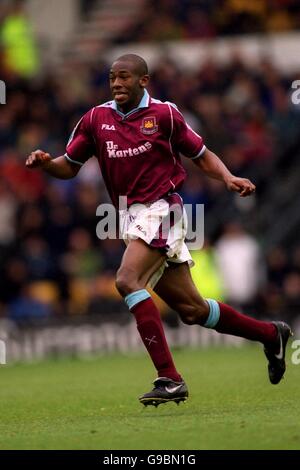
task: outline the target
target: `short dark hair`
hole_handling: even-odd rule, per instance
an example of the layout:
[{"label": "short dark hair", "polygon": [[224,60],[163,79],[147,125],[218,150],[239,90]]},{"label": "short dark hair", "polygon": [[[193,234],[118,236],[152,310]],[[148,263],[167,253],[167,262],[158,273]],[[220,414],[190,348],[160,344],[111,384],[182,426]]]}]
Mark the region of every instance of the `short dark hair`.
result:
[{"label": "short dark hair", "polygon": [[125,54],[121,56],[114,62],[119,61],[128,61],[132,63],[135,67],[136,73],[140,76],[148,75],[148,66],[145,60],[141,57],[135,54]]}]

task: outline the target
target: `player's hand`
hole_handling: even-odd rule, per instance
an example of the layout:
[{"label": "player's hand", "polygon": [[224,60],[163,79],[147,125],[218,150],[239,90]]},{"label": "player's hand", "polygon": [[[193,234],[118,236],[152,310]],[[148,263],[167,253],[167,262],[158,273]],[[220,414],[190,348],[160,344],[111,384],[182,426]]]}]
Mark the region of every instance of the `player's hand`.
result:
[{"label": "player's hand", "polygon": [[37,150],[33,152],[28,156],[28,157],[25,164],[27,168],[41,168],[51,161],[51,157],[50,154],[45,152],[41,150]]},{"label": "player's hand", "polygon": [[225,183],[227,187],[227,189],[231,191],[238,192],[242,198],[250,195],[254,193],[256,188],[256,187],[249,179],[232,176]]}]

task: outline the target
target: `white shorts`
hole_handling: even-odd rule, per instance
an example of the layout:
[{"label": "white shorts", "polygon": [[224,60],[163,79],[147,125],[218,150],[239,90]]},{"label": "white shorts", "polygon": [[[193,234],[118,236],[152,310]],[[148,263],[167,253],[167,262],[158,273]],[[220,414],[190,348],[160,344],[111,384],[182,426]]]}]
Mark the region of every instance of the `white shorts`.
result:
[{"label": "white shorts", "polygon": [[168,263],[181,263],[188,262],[190,266],[195,265],[185,243],[185,238],[187,231],[187,216],[183,204],[182,198],[176,192],[171,194],[152,203],[140,204],[139,203],[131,205],[128,209],[120,211],[120,233],[126,245],[132,240],[140,238],[148,245],[154,248],[160,249],[166,254],[167,258],[156,272],[152,276],[149,281],[149,285],[153,288],[161,277]]}]

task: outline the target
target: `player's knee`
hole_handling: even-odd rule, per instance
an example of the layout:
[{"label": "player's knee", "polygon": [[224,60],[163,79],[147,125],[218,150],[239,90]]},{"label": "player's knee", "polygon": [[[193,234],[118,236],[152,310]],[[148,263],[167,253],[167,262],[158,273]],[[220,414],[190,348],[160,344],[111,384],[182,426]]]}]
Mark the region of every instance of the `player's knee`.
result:
[{"label": "player's knee", "polygon": [[139,289],[138,281],[135,272],[129,269],[124,268],[120,268],[117,273],[116,278],[115,284],[118,291],[123,297]]},{"label": "player's knee", "polygon": [[208,316],[209,310],[207,304],[203,301],[204,302],[200,304],[190,305],[186,305],[182,306],[179,312],[182,322],[188,325],[195,325],[193,324],[203,325],[206,321]]}]

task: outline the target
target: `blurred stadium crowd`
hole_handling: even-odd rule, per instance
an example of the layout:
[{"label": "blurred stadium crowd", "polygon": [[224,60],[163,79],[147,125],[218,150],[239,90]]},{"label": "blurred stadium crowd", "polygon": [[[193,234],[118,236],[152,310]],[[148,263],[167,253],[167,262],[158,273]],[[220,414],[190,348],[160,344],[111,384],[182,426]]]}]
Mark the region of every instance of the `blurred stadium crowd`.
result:
[{"label": "blurred stadium crowd", "polygon": [[[45,149],[55,156],[63,154],[68,137],[77,121],[89,108],[110,98],[108,87],[108,64],[99,59],[97,66],[71,62],[62,75],[55,72],[29,79],[7,63],[3,47],[0,62],[0,77],[7,85],[7,104],[0,106],[0,315],[21,322],[31,320],[93,314],[108,318],[111,312],[129,315],[114,287],[114,276],[123,252],[123,242],[119,240],[99,240],[96,236],[96,206],[109,200],[95,161],[90,159],[74,180],[62,181],[49,178],[41,172],[27,170],[24,165],[26,156],[34,149]],[[237,175],[258,175],[262,183],[270,174],[276,182],[276,172],[284,170],[287,155],[300,138],[300,112],[290,101],[290,85],[297,76],[280,73],[266,57],[253,69],[238,54],[234,54],[229,64],[220,66],[210,59],[192,72],[186,72],[167,57],[160,57],[152,68],[150,93],[157,99],[175,101],[192,127],[203,136],[208,147],[215,151]],[[226,192],[219,182],[205,178],[186,162],[189,177],[181,193],[186,203],[204,203],[206,214],[213,213],[215,219],[205,225],[207,239],[204,249],[192,252],[197,264],[193,271],[194,280],[204,295],[229,301],[258,317],[295,319],[300,310],[300,247],[297,235],[287,244],[268,248],[263,242],[264,234],[257,231],[256,218],[265,197],[263,185],[259,185],[256,198],[240,221],[237,199]],[[210,32],[195,31],[195,37],[238,31],[231,26],[215,21],[217,1],[196,2],[204,7],[199,10],[197,25],[205,24],[209,30],[209,17],[218,29]],[[229,19],[231,8],[247,4],[252,15],[261,17],[270,6],[269,1],[237,2],[223,0]],[[275,5],[286,5],[291,28],[300,25],[299,3],[291,0],[278,0]],[[222,221],[217,202],[224,199],[237,209],[231,218]],[[172,16],[167,8],[175,2],[162,1],[169,20],[176,26],[180,9]],[[152,37],[144,27],[136,30],[136,39],[160,39]],[[195,1],[176,2],[191,5],[186,21],[193,22]]]},{"label": "blurred stadium crowd", "polygon": [[155,2],[148,0],[138,20],[135,28],[129,28],[126,34],[122,33],[117,42],[139,41],[186,40],[205,38],[213,38],[219,36],[260,33],[273,33],[285,31],[296,30],[300,28],[300,5],[298,0],[174,0],[160,0],[159,5],[159,16],[157,12],[157,6]]}]

